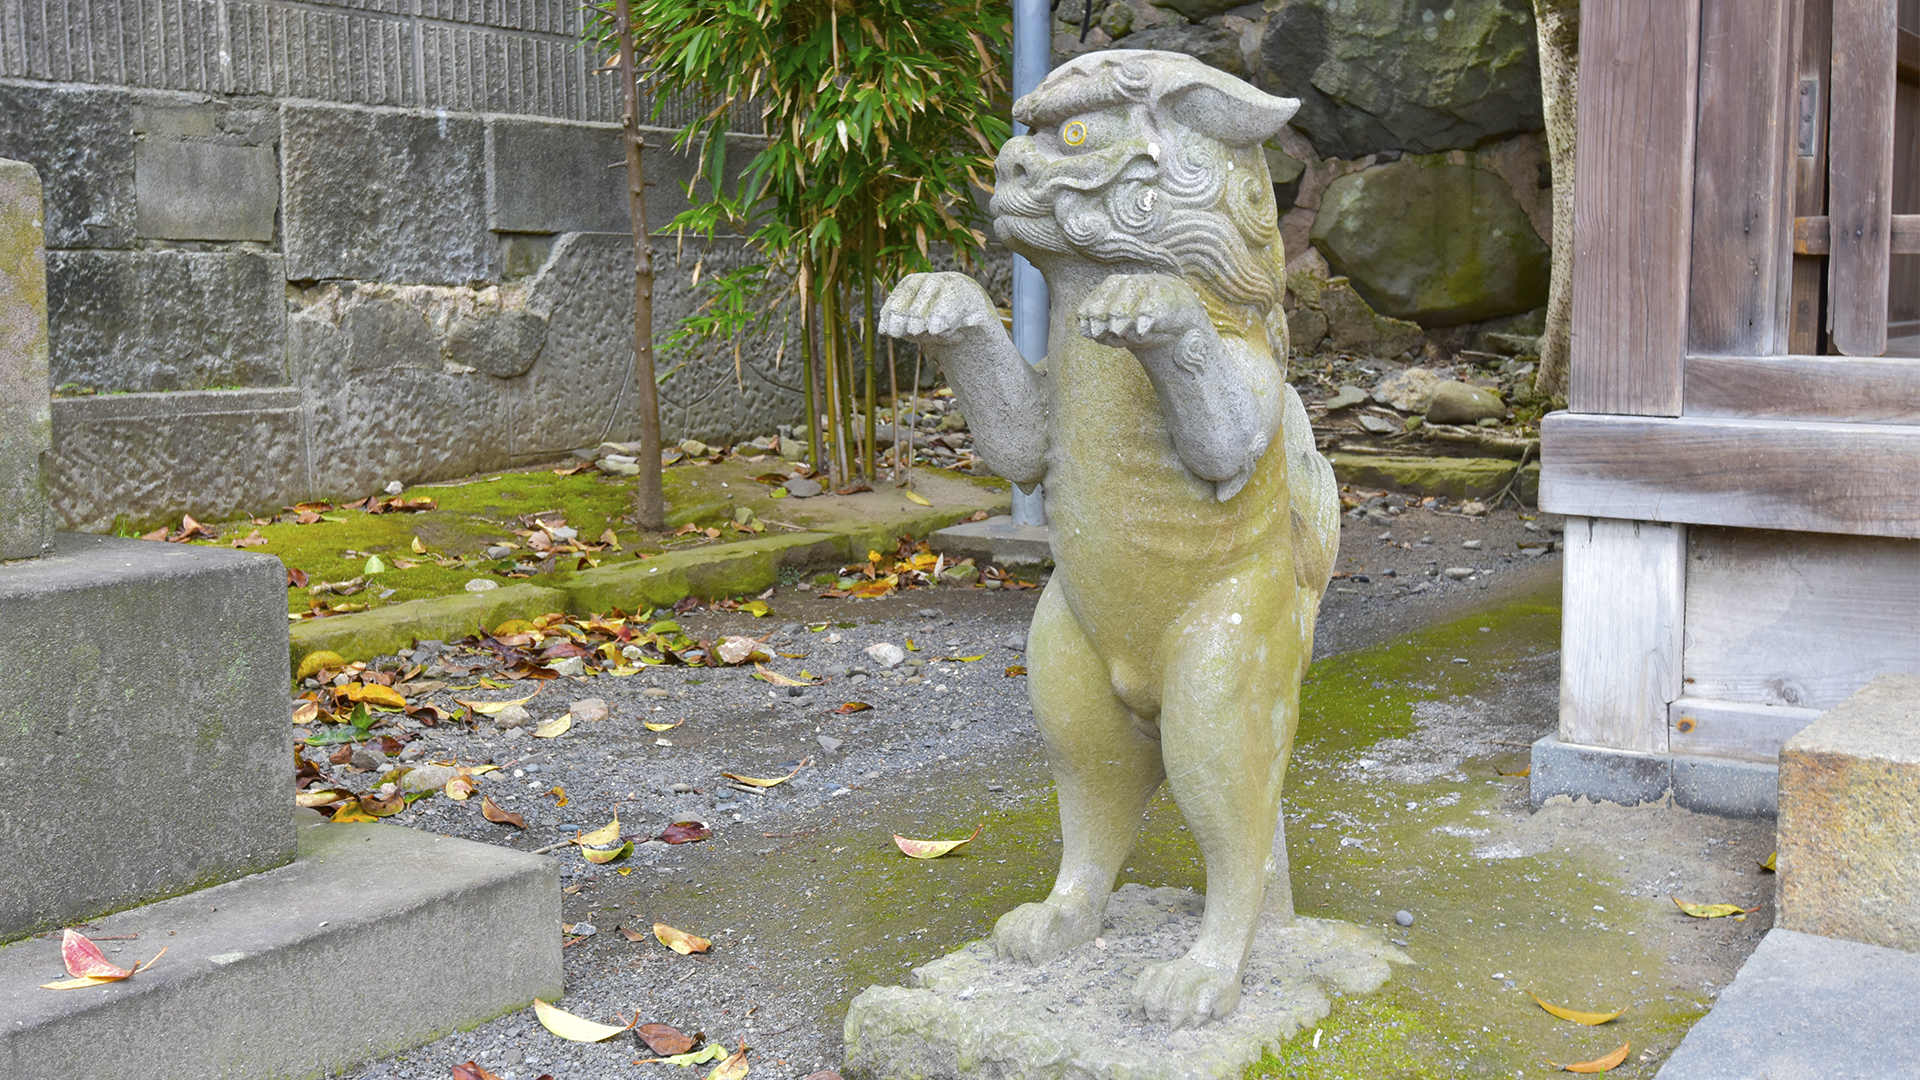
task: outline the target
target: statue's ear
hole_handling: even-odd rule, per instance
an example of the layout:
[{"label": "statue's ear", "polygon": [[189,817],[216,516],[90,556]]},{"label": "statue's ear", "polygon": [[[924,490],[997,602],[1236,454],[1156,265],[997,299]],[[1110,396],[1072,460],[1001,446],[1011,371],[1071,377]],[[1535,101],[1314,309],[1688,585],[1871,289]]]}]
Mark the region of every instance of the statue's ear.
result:
[{"label": "statue's ear", "polygon": [[1229,146],[1240,147],[1262,143],[1276,135],[1300,107],[1300,100],[1269,95],[1230,75],[1195,64],[1190,74],[1185,71],[1175,84],[1162,88],[1159,99],[1160,108],[1186,126]]}]

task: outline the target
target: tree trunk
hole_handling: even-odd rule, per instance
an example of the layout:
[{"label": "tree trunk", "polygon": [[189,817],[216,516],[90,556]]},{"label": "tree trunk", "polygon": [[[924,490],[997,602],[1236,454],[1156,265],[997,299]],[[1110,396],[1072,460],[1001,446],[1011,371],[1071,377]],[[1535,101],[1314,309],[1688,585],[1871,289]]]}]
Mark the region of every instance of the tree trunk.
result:
[{"label": "tree trunk", "polygon": [[652,340],[652,316],[651,295],[654,281],[653,256],[645,203],[642,152],[644,146],[639,129],[639,100],[638,77],[629,0],[614,0],[619,32],[619,61],[625,92],[625,109],[622,120],[635,260],[633,346],[637,412],[641,430],[641,448],[633,514],[635,525],[646,530],[661,530],[665,524],[658,401]]},{"label": "tree trunk", "polygon": [[1538,35],[1544,113],[1553,181],[1553,217],[1550,291],[1541,348],[1541,364],[1535,385],[1540,392],[1556,397],[1567,394],[1572,302],[1572,267],[1574,240],[1575,128],[1578,57],[1579,0],[1532,0]]}]

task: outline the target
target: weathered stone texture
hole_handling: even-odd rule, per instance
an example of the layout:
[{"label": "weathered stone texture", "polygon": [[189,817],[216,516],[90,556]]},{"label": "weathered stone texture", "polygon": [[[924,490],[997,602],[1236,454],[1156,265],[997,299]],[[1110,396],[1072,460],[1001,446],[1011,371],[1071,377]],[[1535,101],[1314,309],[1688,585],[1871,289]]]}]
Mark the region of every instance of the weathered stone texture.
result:
[{"label": "weathered stone texture", "polygon": [[123,248],[131,245],[134,234],[134,138],[131,126],[131,94],[121,90],[53,88],[0,84],[0,157],[20,160],[36,166],[45,184],[46,243],[49,248]]},{"label": "weathered stone texture", "polygon": [[286,385],[284,274],[280,256],[245,252],[115,251],[53,252],[49,261],[53,386],[73,385],[99,391],[153,391]]},{"label": "weathered stone texture", "polygon": [[1920,953],[1920,909],[1913,901],[1920,893],[1920,674],[1880,675],[1789,740],[1780,755],[1777,838],[1779,876],[1778,927]]},{"label": "weathered stone texture", "polygon": [[63,533],[51,556],[0,570],[0,744],[0,936],[4,940],[267,869],[292,859],[295,840],[287,805],[293,789],[287,769],[284,569],[271,556]]},{"label": "weathered stone texture", "polygon": [[1491,173],[1435,157],[1410,158],[1340,177],[1326,187],[1312,231],[1312,243],[1376,311],[1433,329],[1527,311],[1546,302],[1549,266],[1547,247],[1503,179]]},{"label": "weathered stone texture", "polygon": [[[606,440],[637,438],[633,373],[633,251],[631,234],[581,233],[563,237],[529,290],[528,310],[548,317],[546,341],[539,360],[527,375],[511,384],[514,436],[511,450],[516,460],[529,460]],[[655,327],[670,326],[656,299]]]},{"label": "weathered stone texture", "polygon": [[496,274],[493,239],[486,228],[485,134],[481,120],[324,106],[288,105],[283,110],[284,245],[289,280],[357,279],[393,282],[455,284],[488,279]]},{"label": "weathered stone texture", "polygon": [[1263,89],[1303,101],[1293,124],[1309,135],[1322,155],[1351,159],[1386,150],[1420,153],[1469,148],[1498,135],[1540,130],[1543,124],[1535,35],[1527,0],[1488,0],[1442,4],[1427,0],[1293,0],[1271,15],[1261,46]]},{"label": "weathered stone texture", "polygon": [[100,532],[116,525],[178,519],[183,512],[215,521],[256,510],[269,510],[299,500],[309,487],[300,393],[292,389],[148,393],[57,399],[53,402],[54,443],[48,479],[55,514],[66,527]]},{"label": "weathered stone texture", "polygon": [[488,179],[491,228],[499,232],[552,233],[583,231],[615,232],[630,229],[625,170],[608,167],[625,161],[620,129],[606,126],[500,119],[488,123],[489,174]]},{"label": "weathered stone texture", "polygon": [[[719,444],[770,430],[778,424],[797,422],[804,412],[804,388],[795,305],[783,297],[773,301],[780,316],[770,319],[763,333],[741,342],[738,357],[731,343],[710,344],[688,352],[656,350],[656,369],[663,372],[682,364],[658,389],[662,430],[670,439],[692,438]],[[703,301],[706,279],[739,265],[749,257],[741,242],[720,241],[703,253],[690,244],[681,258],[672,260],[664,249],[658,261],[653,302],[657,341]],[[693,265],[704,257],[701,288],[691,285]],[[885,379],[886,356],[884,343],[876,360],[881,379]],[[904,386],[911,381],[911,371],[901,379]]]},{"label": "weathered stone texture", "polygon": [[521,309],[476,316],[461,316],[453,322],[447,334],[447,351],[454,364],[471,367],[486,374],[502,378],[515,378],[526,374],[538,359],[546,342],[547,319]]},{"label": "weathered stone texture", "polygon": [[48,388],[47,301],[41,184],[34,168],[23,162],[0,159],[0,560],[39,556],[52,541],[52,524],[43,475],[43,460],[51,444],[51,421]]},{"label": "weathered stone texture", "polygon": [[140,142],[135,157],[135,184],[138,207],[137,232],[143,238],[220,241],[271,241],[279,196],[279,167],[271,147],[234,145],[208,141],[192,141],[150,135]]}]

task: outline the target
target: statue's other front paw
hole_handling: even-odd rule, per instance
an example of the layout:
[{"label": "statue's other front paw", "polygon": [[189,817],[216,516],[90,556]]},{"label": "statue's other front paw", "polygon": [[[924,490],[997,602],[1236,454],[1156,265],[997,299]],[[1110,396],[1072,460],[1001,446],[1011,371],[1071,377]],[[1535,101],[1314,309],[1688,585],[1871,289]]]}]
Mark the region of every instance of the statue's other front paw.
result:
[{"label": "statue's other front paw", "polygon": [[1150,1019],[1172,1028],[1197,1027],[1230,1014],[1238,1004],[1241,988],[1239,971],[1212,967],[1187,957],[1148,966],[1137,978],[1134,989],[1135,1007]]},{"label": "statue's other front paw", "polygon": [[1076,314],[1079,333],[1095,342],[1117,348],[1166,345],[1176,342],[1186,331],[1209,322],[1204,305],[1192,287],[1175,276],[1154,274],[1113,274],[1089,292]]},{"label": "statue's other front paw", "polygon": [[1042,902],[1024,904],[1000,917],[994,928],[993,941],[998,957],[1036,964],[1048,962],[1069,950],[1094,938],[1101,925],[1101,914],[1082,905],[1050,898]]},{"label": "statue's other front paw", "polygon": [[923,344],[957,345],[973,333],[999,324],[999,316],[983,289],[971,279],[957,272],[911,274],[902,279],[893,291],[877,317],[877,328],[882,334]]}]

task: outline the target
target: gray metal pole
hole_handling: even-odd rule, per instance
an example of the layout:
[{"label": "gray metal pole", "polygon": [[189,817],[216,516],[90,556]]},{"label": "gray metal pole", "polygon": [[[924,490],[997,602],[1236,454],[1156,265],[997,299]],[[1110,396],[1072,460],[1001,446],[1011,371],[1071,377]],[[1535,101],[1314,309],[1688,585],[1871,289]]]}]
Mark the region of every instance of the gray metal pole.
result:
[{"label": "gray metal pole", "polygon": [[[1051,12],[1048,0],[1013,0],[1013,90],[1016,100],[1034,89],[1051,69]],[[1049,310],[1048,286],[1043,275],[1022,256],[1013,255],[1012,336],[1017,349],[1030,364],[1038,365],[1047,355]],[[1012,517],[1014,525],[1045,525],[1044,492],[1039,486],[1029,495],[1014,487],[1012,495]],[[1028,127],[1015,121],[1013,128],[1015,135],[1026,135]]]}]

